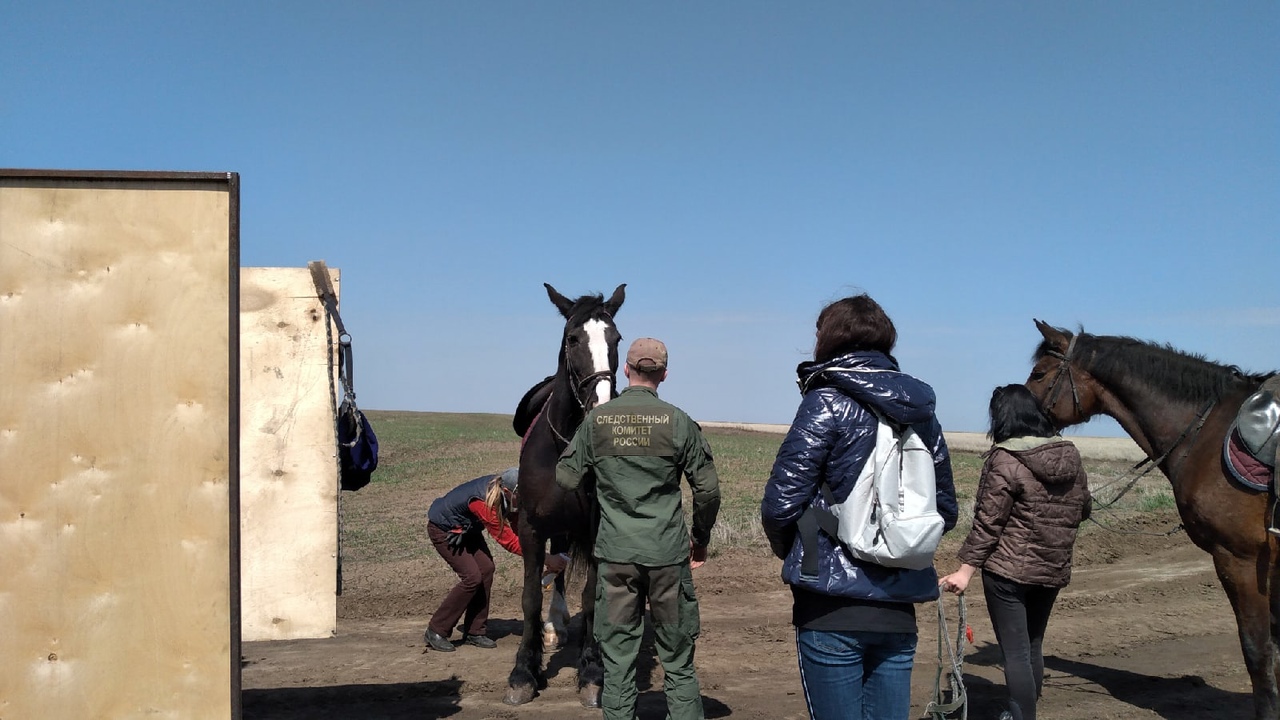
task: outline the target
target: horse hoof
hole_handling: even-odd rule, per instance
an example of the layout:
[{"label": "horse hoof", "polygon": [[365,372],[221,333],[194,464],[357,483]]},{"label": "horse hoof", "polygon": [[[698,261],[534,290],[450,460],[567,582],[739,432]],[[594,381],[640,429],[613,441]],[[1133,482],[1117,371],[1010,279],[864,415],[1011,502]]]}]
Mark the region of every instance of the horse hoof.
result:
[{"label": "horse hoof", "polygon": [[508,687],[503,700],[504,704],[515,706],[526,704],[534,698],[535,690],[533,687]]},{"label": "horse hoof", "polygon": [[586,708],[601,708],[600,698],[601,694],[601,686],[597,685],[589,685],[580,689],[580,698],[582,706]]}]

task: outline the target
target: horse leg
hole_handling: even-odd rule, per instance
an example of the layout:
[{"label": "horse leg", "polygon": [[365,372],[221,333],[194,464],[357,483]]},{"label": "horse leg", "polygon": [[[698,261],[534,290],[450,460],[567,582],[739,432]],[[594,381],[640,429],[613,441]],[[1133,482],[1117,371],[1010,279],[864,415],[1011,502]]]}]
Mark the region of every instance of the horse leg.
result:
[{"label": "horse leg", "polygon": [[567,628],[569,617],[569,613],[565,596],[565,586],[564,573],[560,573],[550,577],[544,577],[542,581],[544,595],[549,595],[546,605],[546,616],[542,624],[543,647],[557,649],[564,646],[567,637]]},{"label": "horse leg", "polygon": [[1269,590],[1273,568],[1261,566],[1270,564],[1266,555],[1253,558],[1239,558],[1224,550],[1220,549],[1213,554],[1215,568],[1236,615],[1239,639],[1252,686],[1256,720],[1273,720],[1280,716],[1280,691],[1277,684],[1277,662],[1280,658],[1273,629],[1271,600]]},{"label": "horse leg", "polygon": [[[542,578],[542,584],[546,610],[542,625],[543,642],[544,648],[558,649],[564,646],[568,637],[568,625],[570,616],[565,594],[566,590],[566,577],[568,568],[553,576],[547,575]],[[566,554],[571,551],[571,546],[567,538],[563,536],[551,537],[549,553],[554,554]]]},{"label": "horse leg", "polygon": [[545,546],[543,541],[537,540],[530,533],[526,544],[526,532],[521,532],[521,542],[524,549],[524,577],[522,598],[523,628],[520,645],[515,660],[515,664],[509,676],[508,687],[503,702],[509,705],[522,705],[532,700],[545,683],[542,673],[543,651],[542,636],[539,625],[541,621],[542,605],[541,572],[545,558]]},{"label": "horse leg", "polygon": [[586,581],[582,597],[582,630],[579,646],[578,687],[582,706],[590,708],[599,708],[603,681],[603,667],[598,643],[594,634],[594,619],[598,568],[595,559],[591,558],[587,563],[588,567]]},{"label": "horse leg", "polygon": [[[1274,550],[1269,543],[1268,552],[1260,557],[1260,563],[1262,558],[1267,558],[1270,574],[1269,593],[1271,650],[1272,688],[1277,690],[1276,695],[1280,697],[1280,565],[1277,565],[1272,554]],[[1275,703],[1280,706],[1280,699]],[[1272,717],[1280,717],[1279,713]]]}]

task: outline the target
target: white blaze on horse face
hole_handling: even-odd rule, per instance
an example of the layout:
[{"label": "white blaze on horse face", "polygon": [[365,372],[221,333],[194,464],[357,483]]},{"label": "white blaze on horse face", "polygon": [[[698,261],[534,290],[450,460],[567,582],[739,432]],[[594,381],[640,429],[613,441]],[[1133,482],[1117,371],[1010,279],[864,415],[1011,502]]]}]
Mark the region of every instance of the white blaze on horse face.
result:
[{"label": "white blaze on horse face", "polygon": [[[584,324],[583,329],[587,333],[588,345],[592,360],[592,372],[610,372],[609,356],[609,348],[606,336],[606,332],[609,326],[606,322],[599,320],[590,320]],[[606,377],[595,384],[596,399],[594,405],[600,405],[610,400],[611,386]]]}]

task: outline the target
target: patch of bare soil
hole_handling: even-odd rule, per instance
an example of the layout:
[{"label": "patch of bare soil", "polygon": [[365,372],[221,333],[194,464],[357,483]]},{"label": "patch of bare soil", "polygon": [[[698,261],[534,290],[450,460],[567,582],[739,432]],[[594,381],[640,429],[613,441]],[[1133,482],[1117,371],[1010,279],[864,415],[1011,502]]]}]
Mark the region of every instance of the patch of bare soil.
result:
[{"label": "patch of bare soil", "polygon": [[[1161,718],[1168,720],[1243,720],[1252,715],[1249,688],[1230,608],[1207,556],[1182,535],[1158,536],[1178,523],[1170,511],[1124,529],[1152,534],[1120,534],[1093,528],[1081,536],[1073,582],[1060,596],[1046,640],[1046,677],[1039,717],[1061,720]],[[511,557],[501,558],[489,634],[499,641],[495,651],[463,646],[453,653],[426,651],[421,637],[430,613],[452,582],[443,562],[347,563],[337,636],[329,639],[248,643],[243,648],[244,718],[281,720],[341,718],[394,719],[423,718],[555,720],[599,717],[599,711],[581,708],[575,688],[572,650],[548,654],[548,687],[529,705],[509,708],[501,701],[520,635],[518,567]],[[789,592],[778,578],[780,562],[759,552],[738,551],[717,555],[695,574],[703,618],[697,663],[708,718],[770,719],[807,718],[796,665]],[[977,581],[965,598],[975,641],[965,649],[964,669],[970,700],[969,718],[996,718],[1004,688],[1000,657]],[[913,684],[913,717],[921,717],[933,693],[937,661],[937,605],[918,605],[920,639]],[[641,718],[665,717],[660,665],[647,645],[639,672]],[[953,635],[959,603],[949,594],[943,601]],[[954,556],[944,551],[937,558],[940,571],[956,567]]]}]

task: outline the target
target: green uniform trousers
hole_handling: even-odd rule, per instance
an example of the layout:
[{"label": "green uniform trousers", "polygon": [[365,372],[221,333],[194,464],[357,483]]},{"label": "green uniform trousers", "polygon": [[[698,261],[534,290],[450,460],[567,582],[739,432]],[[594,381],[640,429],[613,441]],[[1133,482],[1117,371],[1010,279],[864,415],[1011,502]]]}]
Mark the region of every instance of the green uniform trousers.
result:
[{"label": "green uniform trousers", "polygon": [[643,613],[647,599],[652,617],[656,652],[664,671],[664,686],[669,720],[703,720],[704,714],[699,685],[694,665],[695,642],[700,632],[700,617],[688,560],[678,565],[655,567],[623,563],[599,563],[594,628],[603,661],[604,677],[601,700],[604,720],[634,720],[637,700],[636,665],[644,629]]}]

